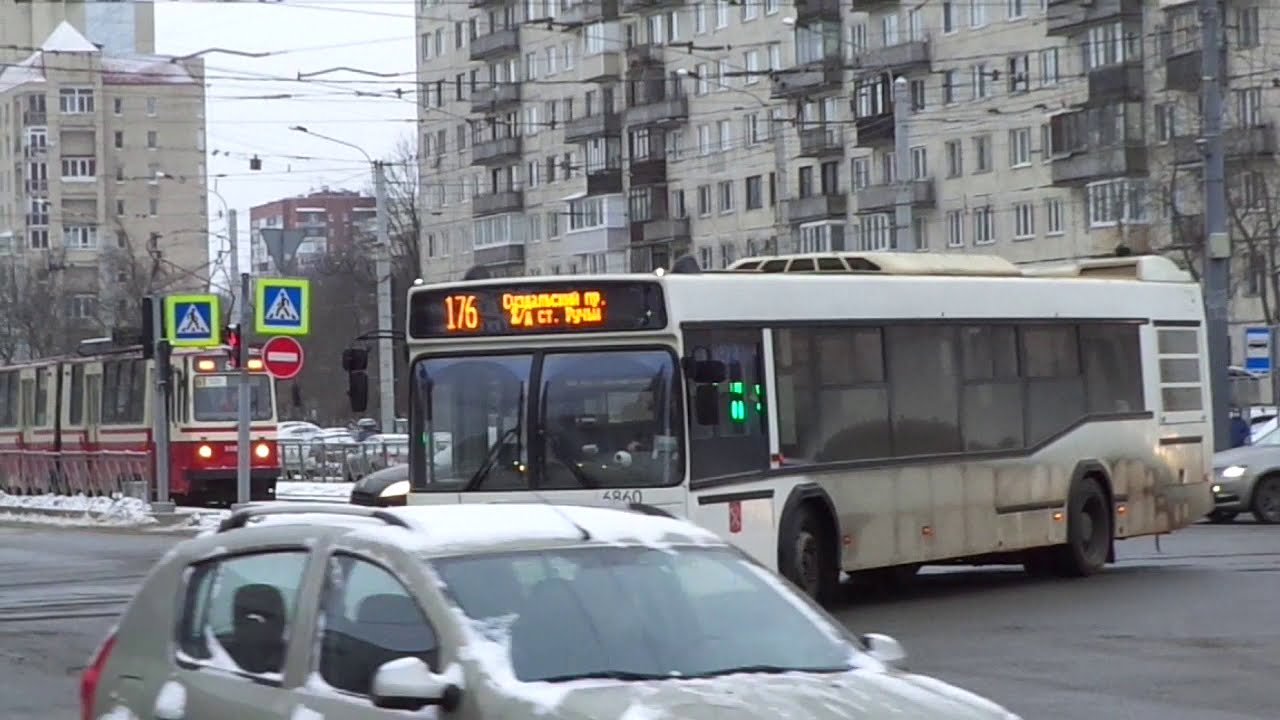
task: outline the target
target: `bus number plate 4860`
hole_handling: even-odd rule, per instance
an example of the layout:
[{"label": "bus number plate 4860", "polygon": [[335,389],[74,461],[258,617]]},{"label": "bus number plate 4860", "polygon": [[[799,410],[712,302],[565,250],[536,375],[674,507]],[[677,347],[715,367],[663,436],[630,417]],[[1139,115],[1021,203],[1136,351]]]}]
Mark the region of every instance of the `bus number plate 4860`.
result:
[{"label": "bus number plate 4860", "polygon": [[635,503],[643,503],[643,496],[641,490],[632,490],[615,489],[605,491],[603,495],[603,500],[613,502],[630,504]]}]

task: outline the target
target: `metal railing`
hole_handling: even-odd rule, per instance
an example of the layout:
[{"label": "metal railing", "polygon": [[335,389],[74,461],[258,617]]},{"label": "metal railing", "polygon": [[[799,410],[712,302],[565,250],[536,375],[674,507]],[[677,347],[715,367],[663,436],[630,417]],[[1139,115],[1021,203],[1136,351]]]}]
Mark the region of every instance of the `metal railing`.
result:
[{"label": "metal railing", "polygon": [[315,440],[281,440],[277,443],[281,466],[281,480],[320,482],[354,482],[374,471],[408,462],[408,443],[365,443],[345,441],[339,442]]}]

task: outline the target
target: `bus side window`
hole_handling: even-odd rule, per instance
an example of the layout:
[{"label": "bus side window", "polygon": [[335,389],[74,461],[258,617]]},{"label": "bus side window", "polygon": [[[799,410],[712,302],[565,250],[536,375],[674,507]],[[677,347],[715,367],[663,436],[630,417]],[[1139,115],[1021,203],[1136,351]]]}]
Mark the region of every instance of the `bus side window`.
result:
[{"label": "bus side window", "polygon": [[[769,466],[769,448],[766,398],[764,396],[763,351],[761,331],[750,329],[691,330],[685,334],[685,354],[723,362],[727,370],[726,378],[717,388],[721,399],[719,423],[710,427],[690,422],[690,458],[692,480],[762,470]],[[687,380],[687,404],[692,417],[694,384]]]}]

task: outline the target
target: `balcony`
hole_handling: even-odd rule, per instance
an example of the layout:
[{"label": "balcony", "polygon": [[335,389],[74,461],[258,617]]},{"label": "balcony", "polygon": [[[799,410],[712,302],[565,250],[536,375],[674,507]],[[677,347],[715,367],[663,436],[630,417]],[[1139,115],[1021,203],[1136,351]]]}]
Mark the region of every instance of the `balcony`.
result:
[{"label": "balcony", "polygon": [[623,190],[623,171],[619,168],[612,168],[592,171],[587,172],[587,196],[622,194]]},{"label": "balcony", "polygon": [[911,69],[928,67],[931,63],[931,47],[928,41],[911,41],[874,49],[870,49],[855,56],[854,62],[867,72],[904,72]]},{"label": "balcony", "polygon": [[472,213],[474,217],[510,212],[518,212],[523,210],[524,204],[523,192],[519,190],[507,190],[491,194],[477,195],[472,198]]},{"label": "balcony", "polygon": [[650,244],[674,242],[689,242],[691,237],[689,218],[667,218],[650,220],[642,224],[641,241],[645,244]]},{"label": "balcony", "polygon": [[477,89],[471,96],[470,104],[472,113],[483,113],[492,112],[504,107],[520,103],[521,97],[522,83],[504,83],[489,87]]},{"label": "balcony", "polygon": [[601,112],[583,117],[577,118],[566,123],[564,128],[565,142],[570,143],[585,141],[597,137],[617,137],[621,136],[622,118],[617,112]]},{"label": "balcony", "polygon": [[1048,0],[1046,33],[1050,36],[1062,36],[1076,34],[1088,26],[1110,21],[1118,21],[1125,17],[1142,17],[1143,7],[1141,0]]},{"label": "balcony", "polygon": [[1141,102],[1146,83],[1142,61],[1131,61],[1098,68],[1088,71],[1088,105],[1097,106],[1123,102]]},{"label": "balcony", "polygon": [[475,143],[472,148],[472,165],[481,165],[499,162],[506,159],[520,156],[522,147],[521,139],[517,137],[507,137]]},{"label": "balcony", "polygon": [[578,68],[579,77],[584,81],[597,82],[608,80],[614,80],[620,78],[624,71],[625,65],[622,52],[603,52],[581,57]]},{"label": "balcony", "polygon": [[573,231],[564,233],[562,251],[571,255],[581,255],[623,251],[628,247],[629,233],[626,227],[599,227],[586,230]]},{"label": "balcony", "polygon": [[896,136],[895,121],[892,111],[875,115],[855,118],[855,128],[857,135],[856,144],[861,147],[876,147],[894,144]]},{"label": "balcony", "polygon": [[[1227,160],[1246,161],[1260,157],[1270,157],[1276,154],[1276,131],[1274,125],[1269,123],[1256,126],[1229,128],[1223,131],[1223,140]],[[1175,164],[1195,164],[1203,161],[1203,152],[1198,142],[1199,135],[1184,135],[1173,138],[1172,144]]]},{"label": "balcony", "polygon": [[771,98],[776,99],[823,94],[839,90],[843,84],[844,74],[842,60],[838,58],[831,58],[824,60],[816,61],[775,72],[772,79]]},{"label": "balcony", "polygon": [[479,248],[474,249],[474,260],[477,265],[486,266],[491,266],[513,264],[522,264],[525,260],[525,248],[523,244],[506,244]]},{"label": "balcony", "polygon": [[1111,145],[1107,147],[1081,149],[1070,155],[1053,158],[1051,166],[1051,178],[1054,185],[1076,186],[1107,178],[1140,175],[1147,175],[1148,169],[1147,146],[1137,143]]},{"label": "balcony", "polygon": [[[899,194],[903,187],[897,184],[882,184],[864,187],[855,191],[855,197],[858,212],[891,211],[897,207]],[[913,180],[908,186],[910,197],[910,205],[915,208],[932,208],[936,205],[935,184],[931,179]]]},{"label": "balcony", "polygon": [[848,210],[848,194],[841,193],[829,195],[817,195],[787,200],[787,217],[792,224],[797,224],[814,221],[845,217]]},{"label": "balcony", "polygon": [[48,156],[48,147],[45,145],[27,145],[23,147],[23,157],[29,159],[44,158]]},{"label": "balcony", "polygon": [[832,124],[802,127],[799,132],[800,157],[821,157],[829,155],[842,154],[844,149],[844,135],[842,126]]},{"label": "balcony", "polygon": [[25,111],[22,116],[24,126],[46,126],[48,122],[47,112],[43,111]]},{"label": "balcony", "polygon": [[1167,55],[1164,60],[1166,81],[1165,88],[1169,90],[1192,92],[1199,92],[1202,79],[1202,51],[1198,48]]},{"label": "balcony", "polygon": [[40,195],[47,194],[49,190],[49,184],[47,179],[29,179],[25,181],[25,188],[28,194],[36,194]]},{"label": "balcony", "polygon": [[487,34],[478,36],[472,40],[469,50],[469,58],[474,61],[486,59],[504,54],[519,53],[519,28],[508,28],[493,31]]},{"label": "balcony", "polygon": [[98,115],[94,112],[85,112],[83,113],[60,113],[58,116],[58,124],[63,127],[92,127],[96,124]]},{"label": "balcony", "polygon": [[608,22],[617,20],[620,16],[619,7],[619,0],[580,0],[576,4],[561,8],[557,18],[557,22],[571,28],[598,22]]},{"label": "balcony", "polygon": [[661,184],[667,182],[667,162],[665,156],[651,157],[632,159],[630,165],[630,185],[635,186]]},{"label": "balcony", "polygon": [[682,7],[684,4],[683,0],[621,0],[620,9],[622,14],[642,14],[661,9],[676,8]]},{"label": "balcony", "polygon": [[820,21],[825,20],[839,23],[842,17],[840,0],[795,0],[796,24],[802,27],[807,25],[812,21]]},{"label": "balcony", "polygon": [[625,121],[628,126],[654,126],[682,124],[688,120],[688,100],[686,96],[681,95],[674,97],[670,96],[636,105],[626,110]]}]

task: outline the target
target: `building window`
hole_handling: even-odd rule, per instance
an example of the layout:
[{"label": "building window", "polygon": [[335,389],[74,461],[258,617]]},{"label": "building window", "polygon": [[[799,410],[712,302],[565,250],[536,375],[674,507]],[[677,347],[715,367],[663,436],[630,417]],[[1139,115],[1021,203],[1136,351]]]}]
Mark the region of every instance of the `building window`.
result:
[{"label": "building window", "polygon": [[1054,85],[1060,82],[1059,55],[1058,48],[1048,48],[1040,51],[1039,56],[1040,84],[1043,86],[1049,86]]},{"label": "building window", "polygon": [[1144,223],[1148,222],[1147,203],[1147,189],[1145,181],[1140,179],[1115,179],[1093,183],[1087,186],[1085,196],[1090,227],[1094,228],[1115,226],[1119,223]]},{"label": "building window", "polygon": [[961,140],[951,140],[946,143],[945,148],[947,167],[947,178],[956,178],[963,175],[963,146]]},{"label": "building window", "polygon": [[153,97],[148,97],[146,100],[146,112],[148,116],[155,116],[157,113],[157,98]]},{"label": "building window", "polygon": [[47,228],[34,228],[29,230],[28,235],[28,244],[30,248],[38,250],[49,249],[49,232]]},{"label": "building window", "polygon": [[1175,104],[1171,102],[1156,104],[1153,114],[1155,122],[1156,138],[1158,142],[1165,143],[1171,141],[1176,134]]},{"label": "building window", "polygon": [[697,188],[698,203],[697,208],[699,216],[706,217],[710,215],[712,210],[712,194],[710,185],[702,185]]},{"label": "building window", "polygon": [[63,179],[90,180],[96,177],[96,159],[91,157],[64,157],[61,162]]},{"label": "building window", "polygon": [[995,225],[993,208],[989,205],[978,207],[973,209],[974,228],[974,245],[986,245],[995,243]]},{"label": "building window", "polygon": [[734,182],[730,180],[718,182],[718,208],[721,213],[731,213],[734,209]]},{"label": "building window", "polygon": [[1258,127],[1263,123],[1262,108],[1262,93],[1261,88],[1254,87],[1234,90],[1236,105],[1236,122],[1239,127]]},{"label": "building window", "polygon": [[64,226],[63,235],[63,246],[69,249],[91,249],[97,246],[97,226],[69,225],[71,226]]},{"label": "building window", "polygon": [[96,316],[97,296],[86,294],[78,294],[68,298],[68,310],[69,314],[72,319],[82,320],[91,319]]},{"label": "building window", "polygon": [[991,159],[991,135],[976,136],[972,139],[975,157],[975,173],[989,172],[992,168]]},{"label": "building window", "polygon": [[1008,93],[1015,94],[1029,92],[1030,88],[1030,57],[1027,53],[1008,58]]},{"label": "building window", "polygon": [[[894,247],[894,237],[893,216],[887,213],[862,214],[858,218],[857,231],[861,237],[858,246],[860,250],[869,251],[881,251],[888,250]],[[830,248],[824,247],[820,251],[826,251]],[[815,252],[819,250],[810,250],[805,252]]]},{"label": "building window", "polygon": [[94,91],[90,88],[64,88],[59,91],[60,109],[61,114],[92,114],[95,110]]},{"label": "building window", "polygon": [[1024,0],[1007,0],[1007,18],[1011,20],[1025,17],[1025,13]]},{"label": "building window", "polygon": [[986,14],[987,3],[979,1],[969,3],[970,13],[970,27],[975,29],[985,26],[987,21]]},{"label": "building window", "polygon": [[1236,47],[1241,49],[1248,48],[1257,48],[1260,44],[1260,21],[1259,8],[1254,6],[1235,8],[1235,20],[1234,27],[1236,35]]},{"label": "building window", "polygon": [[158,149],[158,132],[150,129],[147,133],[147,149]]},{"label": "building window", "polygon": [[957,87],[959,79],[959,74],[957,70],[952,69],[944,71],[942,84],[943,86],[943,100],[944,104],[952,104],[958,101],[957,92]]},{"label": "building window", "polygon": [[1017,128],[1009,131],[1009,151],[1011,167],[1023,167],[1031,164],[1031,136],[1031,128]]},{"label": "building window", "polygon": [[851,182],[853,190],[860,190],[870,186],[870,164],[867,158],[855,158],[851,160]]},{"label": "building window", "polygon": [[755,210],[763,208],[763,179],[761,175],[757,175],[746,178],[746,210]]},{"label": "building window", "polygon": [[964,236],[964,210],[953,210],[946,213],[947,238],[947,247],[956,248],[964,247],[965,243]]},{"label": "building window", "polygon": [[1063,232],[1063,209],[1062,200],[1055,198],[1045,199],[1046,231],[1046,235],[1061,235]]},{"label": "building window", "polygon": [[956,1],[947,0],[942,3],[942,17],[943,31],[948,34],[956,32],[958,29]]},{"label": "building window", "polygon": [[985,63],[981,63],[971,67],[972,83],[972,97],[976,100],[988,97],[989,92],[988,83],[988,73]]},{"label": "building window", "polygon": [[158,213],[159,202],[157,198],[149,198],[149,215],[152,217],[156,217]]},{"label": "building window", "polygon": [[910,148],[912,167],[912,178],[915,180],[923,180],[928,178],[928,171],[927,148],[923,146],[918,146]]},{"label": "building window", "polygon": [[114,147],[117,149],[122,149],[124,146],[124,131],[114,131]]},{"label": "building window", "polygon": [[113,110],[114,114],[118,116],[123,114],[124,103],[122,98],[113,98]]},{"label": "building window", "polygon": [[1013,207],[1014,223],[1014,239],[1027,239],[1035,236],[1035,219],[1034,204],[1029,202],[1015,203]]}]

